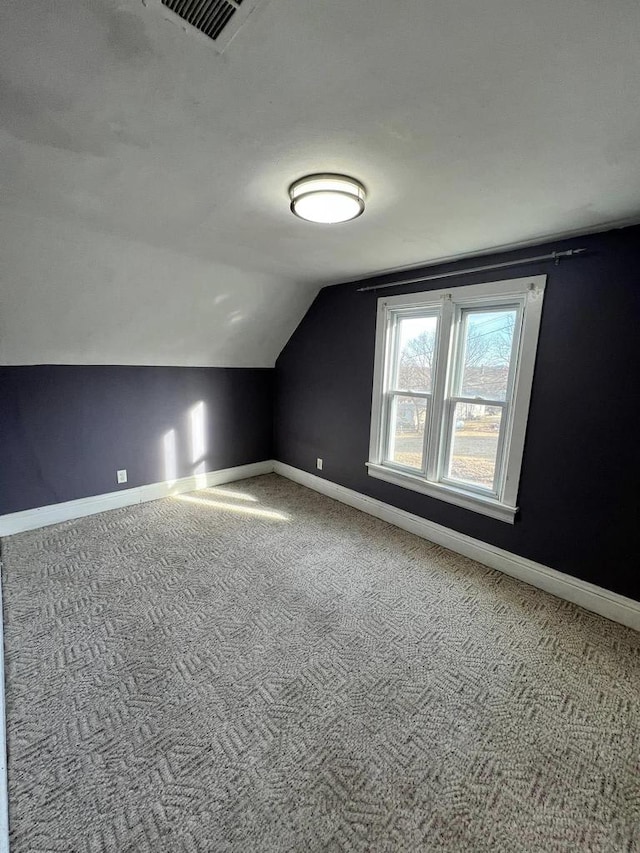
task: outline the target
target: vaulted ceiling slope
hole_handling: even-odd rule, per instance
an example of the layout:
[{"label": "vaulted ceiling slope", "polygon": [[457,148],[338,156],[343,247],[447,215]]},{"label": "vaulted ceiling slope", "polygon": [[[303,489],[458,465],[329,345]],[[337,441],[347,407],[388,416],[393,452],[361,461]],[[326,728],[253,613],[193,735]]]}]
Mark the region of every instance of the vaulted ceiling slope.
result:
[{"label": "vaulted ceiling slope", "polygon": [[[485,0],[262,0],[222,53],[203,36],[195,37],[167,18],[158,0],[2,0],[0,16],[0,363],[125,363],[270,366],[321,285],[385,270],[635,218],[640,210],[640,113],[638,106],[640,8],[636,0]],[[288,212],[287,185],[303,174],[319,170],[345,172],[362,179],[370,194],[365,216],[341,227],[315,226],[296,219]]]}]

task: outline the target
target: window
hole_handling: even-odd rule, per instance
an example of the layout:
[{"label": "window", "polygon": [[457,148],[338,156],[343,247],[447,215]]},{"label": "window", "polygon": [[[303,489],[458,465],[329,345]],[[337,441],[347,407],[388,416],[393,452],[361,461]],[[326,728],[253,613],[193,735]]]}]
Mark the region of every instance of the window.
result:
[{"label": "window", "polygon": [[369,469],[370,475],[512,523],[517,511],[518,487],[546,276],[524,278],[379,299],[378,308]]}]

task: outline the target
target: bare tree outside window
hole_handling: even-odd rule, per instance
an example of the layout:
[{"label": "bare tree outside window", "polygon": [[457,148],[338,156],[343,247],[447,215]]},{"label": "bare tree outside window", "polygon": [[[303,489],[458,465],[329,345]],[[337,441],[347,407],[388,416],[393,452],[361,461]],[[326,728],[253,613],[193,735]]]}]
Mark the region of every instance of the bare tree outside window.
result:
[{"label": "bare tree outside window", "polygon": [[487,399],[504,400],[506,396],[516,315],[514,309],[501,311],[473,312],[467,316],[465,326],[464,351],[462,369],[461,396],[482,397]]},{"label": "bare tree outside window", "polygon": [[436,336],[435,329],[426,331],[407,341],[401,352],[399,367],[398,384],[401,388],[408,390],[417,390],[430,389],[432,385],[432,374],[434,363]]}]

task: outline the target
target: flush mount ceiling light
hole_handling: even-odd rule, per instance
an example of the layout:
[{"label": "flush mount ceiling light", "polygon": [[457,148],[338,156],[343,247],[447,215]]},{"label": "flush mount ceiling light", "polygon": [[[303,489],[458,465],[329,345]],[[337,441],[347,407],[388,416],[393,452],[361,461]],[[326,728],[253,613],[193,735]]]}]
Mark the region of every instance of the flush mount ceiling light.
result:
[{"label": "flush mount ceiling light", "polygon": [[356,218],[364,212],[366,192],[362,184],[353,178],[335,174],[314,174],[295,181],[289,188],[289,195],[291,200],[290,209],[297,216],[305,220],[318,223],[331,224],[345,222]]}]

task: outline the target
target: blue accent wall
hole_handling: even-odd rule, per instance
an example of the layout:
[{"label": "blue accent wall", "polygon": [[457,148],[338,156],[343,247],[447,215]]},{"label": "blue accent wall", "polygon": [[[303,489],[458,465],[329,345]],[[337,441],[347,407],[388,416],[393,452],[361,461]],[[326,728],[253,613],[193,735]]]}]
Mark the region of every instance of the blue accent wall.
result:
[{"label": "blue accent wall", "polygon": [[[640,227],[633,227],[422,270],[425,275],[585,246],[586,255],[559,262],[526,264],[503,270],[459,276],[418,285],[362,294],[356,288],[392,278],[327,287],[322,290],[279,357],[276,367],[276,459],[509,551],[640,600],[638,489],[640,474]],[[519,495],[520,512],[513,526],[367,476],[377,299],[381,296],[534,275],[548,275]],[[325,460],[322,473],[314,468],[317,456]]]},{"label": "blue accent wall", "polygon": [[[175,473],[178,478],[203,470],[210,471],[272,458],[273,420],[273,369],[43,365],[39,366],[0,367],[0,514],[8,513],[157,482],[168,479],[164,436],[174,430],[171,443],[175,442]],[[196,416],[202,429],[201,453],[194,459],[192,409],[201,403]],[[116,469],[127,468],[128,484],[119,486],[116,481]]]}]

